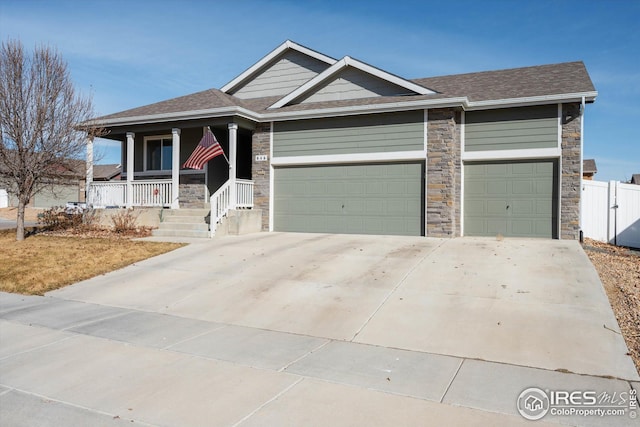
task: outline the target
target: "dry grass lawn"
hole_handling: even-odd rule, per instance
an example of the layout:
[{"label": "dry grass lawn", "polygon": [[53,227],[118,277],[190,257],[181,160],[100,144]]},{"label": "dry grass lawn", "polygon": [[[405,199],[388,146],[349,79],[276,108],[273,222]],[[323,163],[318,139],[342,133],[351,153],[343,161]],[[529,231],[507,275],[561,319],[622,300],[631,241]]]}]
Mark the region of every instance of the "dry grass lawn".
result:
[{"label": "dry grass lawn", "polygon": [[126,239],[63,237],[40,235],[34,235],[21,242],[15,241],[15,230],[0,231],[0,291],[33,295],[42,295],[46,292],[86,279],[118,269],[134,263],[178,248],[185,245],[176,243],[145,242]]}]

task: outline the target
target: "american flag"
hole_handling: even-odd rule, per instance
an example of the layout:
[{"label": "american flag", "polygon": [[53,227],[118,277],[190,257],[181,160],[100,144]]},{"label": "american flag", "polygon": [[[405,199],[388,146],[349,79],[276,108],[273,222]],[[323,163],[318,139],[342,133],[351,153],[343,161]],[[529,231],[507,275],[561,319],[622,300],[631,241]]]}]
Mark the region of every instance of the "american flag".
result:
[{"label": "american flag", "polygon": [[193,152],[184,164],[183,168],[197,169],[201,170],[208,161],[219,155],[224,154],[223,150],[219,143],[216,139],[214,134],[208,129]]}]

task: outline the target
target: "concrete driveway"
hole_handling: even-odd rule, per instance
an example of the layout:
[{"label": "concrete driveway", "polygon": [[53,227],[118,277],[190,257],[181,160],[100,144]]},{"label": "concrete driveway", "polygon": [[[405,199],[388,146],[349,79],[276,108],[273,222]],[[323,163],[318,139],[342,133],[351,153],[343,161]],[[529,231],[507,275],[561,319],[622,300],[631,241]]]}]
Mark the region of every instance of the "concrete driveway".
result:
[{"label": "concrete driveway", "polygon": [[[434,424],[515,425],[528,422],[517,413],[517,397],[524,389],[535,386],[548,390],[595,390],[612,394],[640,388],[639,380],[597,274],[577,242],[540,240],[467,238],[448,240],[424,238],[280,233],[263,233],[196,243],[166,255],[35,298],[3,294],[0,300],[0,419],[9,419],[16,425],[33,425],[20,421],[38,419],[44,426],[52,419],[67,425],[109,425],[126,421],[162,426],[231,425],[416,425]],[[582,425],[633,425],[628,413],[612,418],[546,415],[543,422]]]},{"label": "concrete driveway", "polygon": [[[0,230],[14,229],[18,226],[16,220],[9,220],[1,218],[0,219]],[[25,221],[25,227],[36,227],[39,223],[32,221]]]}]

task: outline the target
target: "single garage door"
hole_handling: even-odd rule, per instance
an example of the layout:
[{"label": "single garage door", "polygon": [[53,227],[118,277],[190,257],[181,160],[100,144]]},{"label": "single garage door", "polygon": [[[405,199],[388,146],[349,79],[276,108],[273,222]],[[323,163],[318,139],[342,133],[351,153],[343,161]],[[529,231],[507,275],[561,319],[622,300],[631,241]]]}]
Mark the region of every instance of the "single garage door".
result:
[{"label": "single garage door", "polygon": [[412,163],[337,165],[282,167],[275,169],[274,182],[274,231],[403,235],[423,235],[423,163]]},{"label": "single garage door", "polygon": [[557,161],[553,160],[535,161],[485,162],[464,163],[464,234],[476,236],[495,236],[499,234],[506,236],[521,237],[536,237],[557,238]]}]

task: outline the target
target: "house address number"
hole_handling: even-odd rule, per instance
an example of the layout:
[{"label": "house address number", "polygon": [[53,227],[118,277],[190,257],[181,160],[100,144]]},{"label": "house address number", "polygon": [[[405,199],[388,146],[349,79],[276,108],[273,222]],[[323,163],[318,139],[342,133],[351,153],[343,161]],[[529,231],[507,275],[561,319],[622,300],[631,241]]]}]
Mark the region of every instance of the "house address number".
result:
[{"label": "house address number", "polygon": [[266,160],[268,159],[267,155],[256,155],[255,157],[255,161],[258,162],[268,161]]}]

